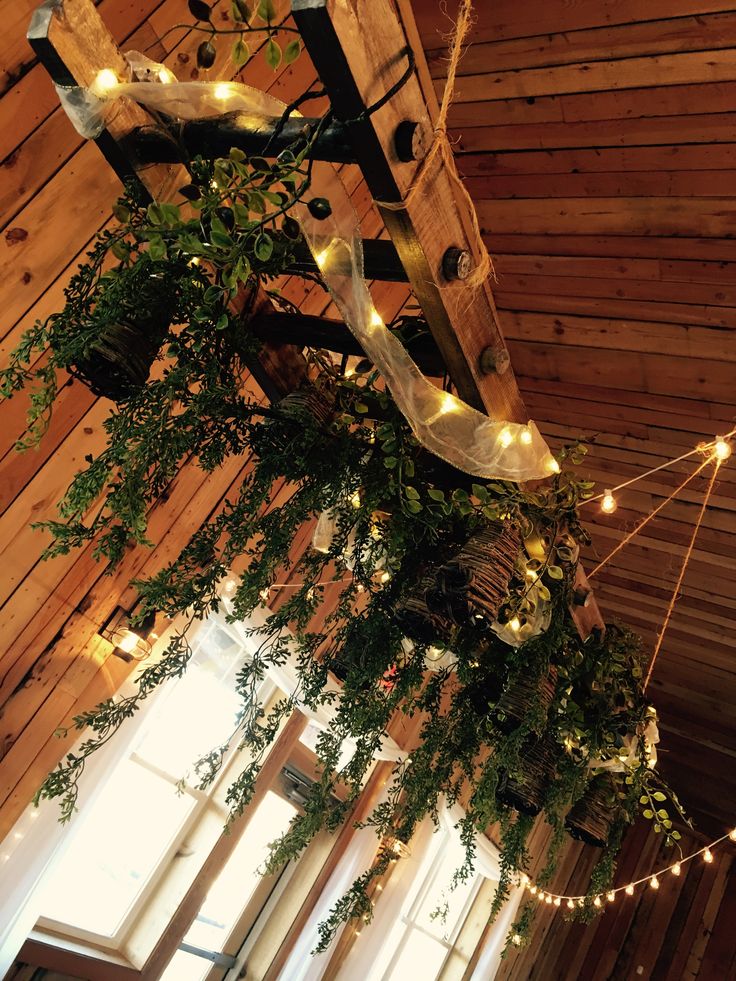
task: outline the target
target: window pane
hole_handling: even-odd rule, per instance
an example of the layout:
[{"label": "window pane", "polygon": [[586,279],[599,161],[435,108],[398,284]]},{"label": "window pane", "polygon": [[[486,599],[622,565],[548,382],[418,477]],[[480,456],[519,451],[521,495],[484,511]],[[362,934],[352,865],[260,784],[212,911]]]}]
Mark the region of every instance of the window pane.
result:
[{"label": "window pane", "polygon": [[108,937],[113,935],[128,910],[187,818],[194,804],[192,797],[178,795],[173,785],[127,759],[119,765],[103,791],[73,831],[73,837],[68,848],[48,879],[41,907],[43,916]]},{"label": "window pane", "polygon": [[435,981],[441,969],[447,953],[447,948],[437,941],[418,930],[413,929],[409,933],[398,957],[390,971],[385,977],[385,981],[404,981],[408,978],[415,978],[424,981]]},{"label": "window pane", "polygon": [[206,899],[185,938],[185,943],[205,949],[221,952],[229,934],[245,908],[261,879],[258,870],[268,854],[268,846],[284,831],[297,812],[293,805],[270,790],[256,811],[226,865],[210,889]]},{"label": "window pane", "polygon": [[161,976],[160,981],[204,981],[212,967],[212,961],[184,951],[177,950],[165,971]]},{"label": "window pane", "polygon": [[[418,925],[438,939],[448,939],[458,925],[463,911],[475,884],[476,877],[472,876],[465,882],[461,882],[455,889],[451,889],[454,872],[464,863],[465,852],[460,844],[453,838],[448,840],[440,855],[435,866],[436,872],[430,887],[421,901],[414,918]],[[431,916],[439,909],[443,908],[447,903],[447,914],[445,918]]]}]

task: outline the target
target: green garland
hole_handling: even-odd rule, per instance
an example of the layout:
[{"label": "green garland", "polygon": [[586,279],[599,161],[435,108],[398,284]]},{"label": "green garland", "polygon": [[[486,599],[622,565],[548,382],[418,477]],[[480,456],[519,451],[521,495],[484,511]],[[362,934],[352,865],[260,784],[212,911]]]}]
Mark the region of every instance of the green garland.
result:
[{"label": "green garland", "polygon": [[[326,552],[307,551],[294,570],[301,585],[258,631],[258,650],[236,679],[243,704],[236,735],[253,760],[227,791],[231,820],[248,806],[264,756],[296,701],[285,697],[265,715],[254,694],[270,666],[283,663],[289,652],[287,633],[293,634],[299,653],[299,699],[312,709],[332,701],[337,718],[318,741],[320,773],[301,814],[272,849],[269,870],[297,857],[320,829],[337,829],[349,816],[395,712],[421,717],[421,739],[410,761],[396,766],[388,798],[366,820],[383,842],[374,865],[356,881],[322,925],[318,950],[325,949],[345,919],[372,916],[371,884],[395,857],[386,842],[408,841],[425,816],[437,821],[439,797],[463,801],[467,815],[460,828],[467,855],[456,882],[473,873],[475,833],[498,821],[501,831],[501,879],[493,910],[495,916],[519,873],[528,868],[527,840],[534,819],[517,813],[504,799],[505,787],[524,778],[530,746],[545,743],[557,773],[545,786],[541,811],[555,830],[546,880],[564,837],[565,815],[591,784],[590,759],[615,759],[626,739],[641,733],[649,718],[636,639],[621,627],[581,642],[568,611],[577,545],[587,540],[577,509],[593,488],[567,469],[533,492],[507,482],[476,482],[425,453],[369,363],[346,379],[323,351],[306,352],[312,385],[299,396],[267,410],[246,394],[246,364],[259,347],[249,328],[249,309],[235,316],[230,305],[238,292],[264,286],[278,303],[272,280],[288,269],[300,230],[287,211],[310,190],[308,142],[272,164],[234,152],[226,160],[193,162],[182,204],[145,204],[130,189],[114,210],[121,227],[103,234],[67,288],[65,309],[26,334],[0,379],[4,397],[34,384],[24,449],[41,439],[53,409],[59,368],[90,380],[111,350],[111,328],[156,329],[153,377],[136,385],[127,379],[105,424],[108,445],[74,479],[60,504],[60,520],[44,523],[52,537],[48,557],[93,542],[96,555],[116,566],[130,542],[146,544],[149,511],[187,460],[211,473],[232,455],[253,459],[236,497],[197,531],[175,561],[151,579],[137,581],[141,618],[156,610],[172,618],[186,611],[190,623],[220,609],[219,585],[237,559],[249,560],[232,600],[232,619],[246,622],[288,559],[296,534],[325,510],[335,517],[335,534]],[[423,576],[449,561],[477,531],[506,525],[519,529],[522,540],[543,542],[542,561],[522,549],[497,616],[504,623],[529,616],[530,577],[553,612],[548,630],[517,648],[502,642],[487,617],[469,617],[440,640],[457,656],[455,668],[426,673],[427,640],[407,645],[397,612]],[[48,777],[37,797],[60,799],[63,821],[73,814],[84,764],[160,683],[184,673],[191,653],[186,628],[175,635],[161,661],[142,670],[133,696],[104,703],[74,721],[91,736]],[[611,779],[613,828],[591,888],[596,895],[610,883],[621,832],[641,807],[671,842],[679,837],[661,803],[668,792],[647,760],[642,739],[634,761]],[[553,668],[557,682],[547,711],[538,702],[513,726],[495,709],[501,695],[520,680],[542,681]],[[315,619],[330,580],[343,578],[345,561],[354,573],[323,620]],[[215,747],[197,766],[202,787],[212,782],[222,763],[224,747]],[[357,744],[355,755],[338,774],[341,746],[348,735]],[[292,492],[281,506],[270,506],[274,484],[286,480]],[[561,451],[560,462],[580,463],[585,450],[579,444]],[[343,681],[339,698],[326,687],[331,672]],[[348,795],[338,803],[333,792],[339,778]],[[525,911],[512,931],[523,934],[529,917]],[[330,204],[318,200],[313,211],[323,214]],[[395,325],[413,332],[422,321]],[[48,347],[48,361],[33,362]]]}]

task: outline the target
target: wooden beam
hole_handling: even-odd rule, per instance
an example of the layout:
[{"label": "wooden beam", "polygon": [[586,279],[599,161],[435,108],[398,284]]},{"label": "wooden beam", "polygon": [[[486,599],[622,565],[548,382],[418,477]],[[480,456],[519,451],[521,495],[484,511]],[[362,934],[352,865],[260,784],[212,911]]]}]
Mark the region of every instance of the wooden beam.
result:
[{"label": "wooden beam", "polygon": [[461,398],[493,416],[519,422],[528,420],[512,371],[484,376],[479,363],[483,349],[503,347],[489,283],[472,292],[445,276],[442,259],[451,247],[467,251],[478,258],[469,209],[438,158],[423,177],[422,192],[405,201],[420,166],[416,160],[403,161],[396,140],[400,124],[415,123],[426,144],[432,139],[433,124],[418,80],[414,72],[382,108],[369,114],[365,111],[401,81],[407,70],[409,45],[406,33],[390,0],[376,0],[360,7],[331,0],[293,0],[293,14],[318,73],[329,94],[336,118],[348,124],[356,157],[376,202],[407,203],[401,210],[378,206]]},{"label": "wooden beam", "polygon": [[[318,120],[299,117],[290,118],[281,126],[279,117],[266,120],[258,119],[247,113],[236,111],[219,116],[181,122],[170,120],[170,131],[160,126],[152,125],[135,128],[125,140],[125,149],[139,166],[155,163],[176,163],[197,155],[207,158],[225,157],[234,146],[251,156],[275,157],[285,149],[293,146],[301,138],[306,127],[314,126]],[[313,159],[341,163],[354,163],[354,155],[345,125],[334,121],[322,131],[312,146],[310,155]]]},{"label": "wooden beam", "polygon": [[[370,280],[378,280],[388,282],[406,282],[408,277],[395,246],[390,240],[382,239],[363,239],[363,246],[365,279]],[[304,242],[297,245],[295,261],[290,268],[291,273],[319,273],[319,268],[311,252]],[[344,268],[348,271],[347,261]]]}]

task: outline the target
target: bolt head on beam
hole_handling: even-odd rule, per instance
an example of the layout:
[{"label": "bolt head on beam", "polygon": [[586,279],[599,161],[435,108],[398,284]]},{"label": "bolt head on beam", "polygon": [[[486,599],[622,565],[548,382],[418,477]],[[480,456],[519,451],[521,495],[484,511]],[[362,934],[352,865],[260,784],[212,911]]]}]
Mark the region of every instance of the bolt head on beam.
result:
[{"label": "bolt head on beam", "polygon": [[496,374],[500,375],[505,373],[510,365],[510,357],[506,347],[500,347],[488,346],[481,351],[479,358],[479,368],[484,375]]},{"label": "bolt head on beam", "polygon": [[421,161],[427,152],[424,130],[417,121],[405,120],[399,124],[394,135],[394,147],[399,160],[403,162]]},{"label": "bolt head on beam", "polygon": [[442,271],[445,278],[450,281],[460,280],[461,281],[466,279],[470,276],[473,266],[473,258],[469,251],[455,247],[450,247],[444,254],[442,261]]}]

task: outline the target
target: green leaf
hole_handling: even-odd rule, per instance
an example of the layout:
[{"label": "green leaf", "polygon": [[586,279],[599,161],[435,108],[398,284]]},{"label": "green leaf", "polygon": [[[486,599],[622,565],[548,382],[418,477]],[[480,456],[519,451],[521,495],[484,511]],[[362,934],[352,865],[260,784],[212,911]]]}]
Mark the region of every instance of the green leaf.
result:
[{"label": "green leaf", "polygon": [[254,248],[254,253],[259,260],[266,262],[270,259],[273,253],[273,240],[267,233],[262,233],[256,240]]},{"label": "green leaf", "polygon": [[152,260],[157,261],[164,259],[167,253],[165,244],[163,240],[160,236],[153,236],[149,242],[149,255]]},{"label": "green leaf", "polygon": [[156,203],[152,203],[148,207],[146,212],[148,220],[152,225],[161,225],[164,221],[164,216],[160,206]]},{"label": "green leaf", "polygon": [[668,812],[664,809],[659,809],[656,813],[659,818],[663,820],[668,818]]},{"label": "green leaf", "polygon": [[250,57],[249,47],[242,38],[234,43],[231,54],[231,59],[236,68],[240,68],[244,66]]},{"label": "green leaf", "polygon": [[251,17],[251,12],[245,0],[231,0],[231,15],[234,21],[243,23],[247,23]]},{"label": "green leaf", "polygon": [[282,55],[281,49],[277,41],[270,37],[265,47],[265,59],[268,66],[274,71],[280,66]]},{"label": "green leaf", "polygon": [[276,18],[276,12],[273,0],[260,0],[257,11],[260,18],[269,23]]},{"label": "green leaf", "polygon": [[412,513],[418,513],[422,510],[422,506],[420,502],[415,500],[407,500],[406,505],[407,509]]},{"label": "green leaf", "polygon": [[657,802],[662,802],[666,800],[666,795],[659,791],[655,791],[652,796]]},{"label": "green leaf", "polygon": [[112,214],[121,224],[125,224],[129,222],[131,215],[129,208],[120,203],[116,203],[112,209]]},{"label": "green leaf", "polygon": [[420,496],[418,491],[412,486],[406,486],[404,489],[405,495],[408,499],[415,500],[419,500]]},{"label": "green leaf", "polygon": [[354,411],[360,414],[365,414],[369,412],[369,406],[362,402],[356,402],[354,406]]},{"label": "green leaf", "polygon": [[229,323],[229,318],[227,313],[222,313],[218,319],[215,325],[215,329],[219,331],[226,329]]},{"label": "green leaf", "polygon": [[285,65],[288,65],[294,62],[299,56],[301,52],[301,44],[299,39],[293,39],[285,47],[283,56]]},{"label": "green leaf", "polygon": [[644,818],[648,819],[652,819],[654,816],[654,812],[650,809],[646,809],[642,811]]},{"label": "green leaf", "polygon": [[427,492],[429,497],[433,500],[441,503],[445,501],[445,495],[443,491],[435,488],[430,488]]},{"label": "green leaf", "polygon": [[675,830],[671,832],[671,837],[675,840],[680,840],[681,838],[681,834],[676,830]]},{"label": "green leaf", "polygon": [[387,469],[391,469],[395,467],[398,461],[396,457],[388,457],[384,458],[384,465]]},{"label": "green leaf", "polygon": [[409,459],[405,459],[403,466],[404,474],[407,478],[412,478],[415,473],[415,468],[413,460]]},{"label": "green leaf", "polygon": [[554,565],[549,565],[546,571],[550,578],[557,580],[563,579],[564,574],[562,569],[558,566]]}]

